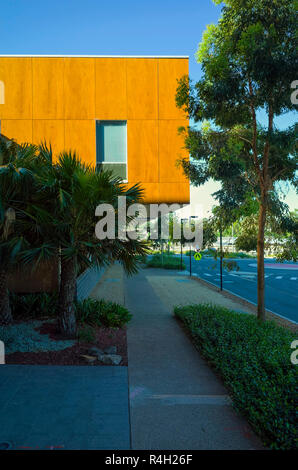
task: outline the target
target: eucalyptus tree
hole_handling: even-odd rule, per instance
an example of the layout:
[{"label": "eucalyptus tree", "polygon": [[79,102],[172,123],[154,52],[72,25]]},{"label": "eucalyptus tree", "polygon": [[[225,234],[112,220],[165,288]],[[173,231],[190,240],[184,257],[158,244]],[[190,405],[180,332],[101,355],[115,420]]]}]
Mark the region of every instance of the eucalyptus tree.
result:
[{"label": "eucalyptus tree", "polygon": [[[277,188],[279,182],[290,182],[297,188],[297,126],[293,125],[284,130],[277,127],[275,118],[295,109],[295,105],[291,101],[291,84],[297,77],[298,63],[296,43],[297,39],[297,10],[292,0],[226,0],[218,24],[209,25],[197,52],[197,59],[202,68],[202,78],[194,85],[187,76],[180,80],[176,97],[177,106],[185,109],[189,116],[203,125],[181,130],[185,135],[185,143],[193,161],[181,160],[185,172],[195,185],[201,185],[211,178],[221,182],[221,188],[215,195],[221,207],[231,214],[246,206],[248,200],[254,200],[258,206],[258,233],[257,240],[258,262],[258,318],[265,320],[264,273],[264,251],[266,219],[278,195]],[[216,0],[217,5],[223,2]]]}]

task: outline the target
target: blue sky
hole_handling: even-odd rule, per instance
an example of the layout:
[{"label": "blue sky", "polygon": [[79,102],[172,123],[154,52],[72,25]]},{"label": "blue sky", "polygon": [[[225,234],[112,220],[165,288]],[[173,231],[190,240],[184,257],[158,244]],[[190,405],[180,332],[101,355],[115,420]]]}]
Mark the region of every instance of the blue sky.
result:
[{"label": "blue sky", "polygon": [[116,0],[112,1],[92,0],[1,0],[0,37],[0,52],[8,54],[77,54],[150,55],[190,55],[190,73],[195,78],[199,78],[199,67],[194,60],[194,54],[203,32],[207,24],[217,21],[220,13],[220,7],[214,5],[211,0],[190,0],[186,1],[168,0]]},{"label": "blue sky", "polygon": [[[218,21],[221,7],[213,4],[212,0],[116,0],[112,1],[92,0],[0,0],[1,9],[0,26],[0,54],[30,54],[133,55],[189,55],[190,75],[196,81],[200,76],[200,68],[193,57],[207,24]],[[292,209],[298,206],[296,195],[291,190],[286,200]],[[209,193],[213,191],[213,185],[208,185],[199,193],[212,204]],[[288,125],[288,117],[279,118],[280,125]]]}]

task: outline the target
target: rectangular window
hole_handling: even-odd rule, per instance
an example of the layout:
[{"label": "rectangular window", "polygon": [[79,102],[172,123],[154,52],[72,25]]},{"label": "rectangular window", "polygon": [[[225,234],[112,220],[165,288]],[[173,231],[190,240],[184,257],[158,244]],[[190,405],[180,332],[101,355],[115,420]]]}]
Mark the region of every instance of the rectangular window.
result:
[{"label": "rectangular window", "polygon": [[126,121],[97,121],[96,126],[97,159],[97,165],[105,169],[112,170],[116,176],[120,176],[123,180],[127,180],[127,125]]}]

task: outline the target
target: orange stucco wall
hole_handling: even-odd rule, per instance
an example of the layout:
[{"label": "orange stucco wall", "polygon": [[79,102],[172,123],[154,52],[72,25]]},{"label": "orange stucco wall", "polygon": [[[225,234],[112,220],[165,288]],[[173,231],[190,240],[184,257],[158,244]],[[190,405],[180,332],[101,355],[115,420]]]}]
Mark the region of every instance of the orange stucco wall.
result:
[{"label": "orange stucco wall", "polygon": [[189,203],[189,184],[181,170],[176,167],[176,160],[182,156],[186,156],[182,139],[177,133],[177,127],[188,124],[184,113],[175,106],[175,94],[178,78],[188,73],[188,58],[128,58],[74,57],[0,57],[0,80],[5,84],[5,103],[0,105],[1,132],[10,138],[14,138],[19,142],[33,142],[37,144],[44,140],[51,143],[55,153],[70,149],[77,151],[82,160],[92,164],[96,164],[96,120],[127,120],[128,174],[128,184],[139,182],[145,187],[145,202],[170,202]]}]

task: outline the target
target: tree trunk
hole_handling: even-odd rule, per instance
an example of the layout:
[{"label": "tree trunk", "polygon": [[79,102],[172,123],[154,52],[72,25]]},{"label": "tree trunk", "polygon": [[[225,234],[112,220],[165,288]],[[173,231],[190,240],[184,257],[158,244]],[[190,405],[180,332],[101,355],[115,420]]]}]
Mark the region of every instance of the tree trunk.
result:
[{"label": "tree trunk", "polygon": [[0,271],[0,324],[5,325],[11,324],[13,321],[10,305],[9,298],[9,292],[7,288],[7,271],[5,268],[1,268]]},{"label": "tree trunk", "polygon": [[258,305],[257,309],[258,319],[264,322],[266,318],[265,313],[265,288],[264,265],[264,250],[265,234],[266,212],[266,196],[262,195],[259,214],[258,240],[257,241],[257,257],[258,283],[257,287],[258,297]]},{"label": "tree trunk", "polygon": [[71,338],[75,337],[77,329],[74,303],[76,292],[76,261],[74,257],[70,260],[61,260],[61,277],[59,295],[59,323],[60,331],[66,336]]}]

